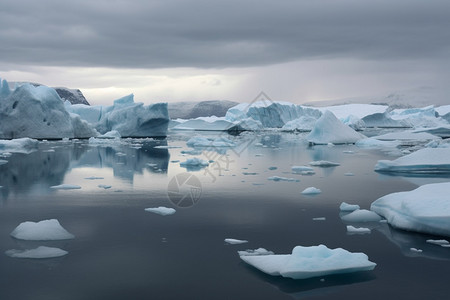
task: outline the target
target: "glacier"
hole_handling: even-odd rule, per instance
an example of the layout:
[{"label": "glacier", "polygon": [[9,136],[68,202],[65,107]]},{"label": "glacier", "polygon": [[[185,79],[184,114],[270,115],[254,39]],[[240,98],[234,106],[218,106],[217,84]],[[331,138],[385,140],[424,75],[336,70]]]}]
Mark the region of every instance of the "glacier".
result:
[{"label": "glacier", "polygon": [[281,255],[258,255],[254,256],[242,255],[239,257],[246,263],[267,274],[274,276],[280,276],[295,279],[303,279],[322,276],[372,270],[375,268],[376,264],[368,260],[368,256],[363,253],[353,253],[341,248],[331,249],[323,245],[309,247],[297,246],[293,249],[291,254]]},{"label": "glacier", "polygon": [[389,194],[378,199],[371,204],[371,210],[387,219],[388,223],[394,227],[405,230],[413,231],[437,235],[450,236],[450,182],[428,184],[421,186],[414,190]]}]

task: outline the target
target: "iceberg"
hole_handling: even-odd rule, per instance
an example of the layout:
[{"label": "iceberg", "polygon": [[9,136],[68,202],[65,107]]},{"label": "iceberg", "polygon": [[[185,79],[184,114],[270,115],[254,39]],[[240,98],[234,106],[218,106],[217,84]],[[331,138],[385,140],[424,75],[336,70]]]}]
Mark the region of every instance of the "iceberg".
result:
[{"label": "iceberg", "polygon": [[170,215],[174,214],[176,211],[175,209],[171,208],[164,207],[160,206],[161,207],[151,208],[146,208],[145,210],[146,212],[150,212],[158,214],[163,216]]},{"label": "iceberg", "polygon": [[366,234],[371,233],[371,230],[369,228],[359,227],[359,228],[349,225],[347,225],[347,233],[350,234]]},{"label": "iceberg", "polygon": [[327,161],[323,160],[319,161],[313,161],[309,163],[311,166],[324,167],[332,167],[339,166],[340,164],[336,162]]},{"label": "iceberg", "polygon": [[379,160],[375,166],[375,171],[382,172],[414,173],[427,174],[446,173],[450,173],[450,148],[424,148],[417,151],[391,161],[387,160]]},{"label": "iceberg", "polygon": [[323,112],[328,111],[332,112],[335,116],[341,120],[345,119],[352,116],[358,119],[361,119],[369,115],[377,113],[383,113],[387,111],[388,107],[387,105],[367,104],[358,104],[350,104],[336,105],[324,107],[317,108]]},{"label": "iceberg", "polygon": [[376,213],[375,212],[363,209],[358,209],[348,214],[341,216],[341,219],[346,222],[358,223],[367,222],[379,222],[382,218]]},{"label": "iceberg", "polygon": [[413,126],[410,123],[403,120],[394,120],[391,118],[385,113],[376,113],[369,115],[362,118],[362,119],[366,127],[389,128],[408,128]]},{"label": "iceberg", "polygon": [[405,130],[407,131],[395,132],[389,133],[372,137],[372,139],[375,139],[383,141],[405,140],[408,141],[426,141],[440,139],[440,138],[436,136],[426,132],[420,132],[409,130]]},{"label": "iceberg", "polygon": [[351,212],[357,210],[361,209],[359,205],[355,205],[349,204],[345,202],[342,202],[340,205],[340,211],[347,212]]},{"label": "iceberg", "polygon": [[297,174],[307,175],[311,175],[315,174],[315,172],[313,168],[306,166],[293,166],[291,167],[292,173]]},{"label": "iceberg", "polygon": [[292,254],[280,255],[268,255],[246,256],[240,256],[241,259],[248,264],[267,274],[274,276],[280,276],[295,279],[303,279],[322,276],[363,271],[369,271],[375,268],[376,264],[368,260],[368,256],[363,253],[352,253],[342,248],[330,249],[323,245],[309,247],[297,246],[292,250]]},{"label": "iceberg", "polygon": [[309,187],[305,189],[301,192],[301,193],[305,195],[316,195],[321,193],[321,190],[317,188],[313,187]]},{"label": "iceberg", "polygon": [[309,116],[301,116],[303,117],[286,122],[281,129],[283,131],[295,131],[304,132],[311,131],[314,127],[315,123],[317,122],[317,118],[316,118]]},{"label": "iceberg", "polygon": [[244,251],[237,251],[240,257],[241,256],[249,256],[266,255],[273,255],[274,253],[274,252],[266,250],[265,248],[260,248],[253,250],[249,249]]},{"label": "iceberg", "polygon": [[390,225],[397,228],[412,231],[420,232],[437,235],[450,236],[450,182],[441,183],[428,184],[411,191],[394,193],[381,197],[372,203],[371,210],[384,217]]},{"label": "iceberg", "polygon": [[200,170],[200,169],[208,166],[209,164],[209,162],[205,160],[199,158],[193,157],[195,158],[190,158],[183,162],[180,162],[180,166],[189,169],[196,170],[196,169]]},{"label": "iceberg", "polygon": [[44,246],[40,246],[34,249],[24,250],[15,250],[17,249],[8,250],[4,253],[8,256],[15,258],[41,259],[60,257],[68,254],[68,252],[59,248],[49,247]]},{"label": "iceberg", "polygon": [[230,238],[226,238],[224,241],[225,243],[234,245],[239,244],[248,243],[248,241],[246,240],[242,240]]},{"label": "iceberg", "polygon": [[361,139],[365,138],[365,136],[357,132],[337,119],[331,111],[326,111],[317,121],[312,131],[308,134],[306,138],[309,143],[314,144],[327,144],[331,143],[336,144],[345,144],[354,143]]},{"label": "iceberg", "polygon": [[17,239],[26,240],[61,240],[72,239],[75,237],[62,227],[57,219],[51,219],[38,222],[24,222],[20,224],[11,232],[11,236]]},{"label": "iceberg", "polygon": [[29,138],[18,138],[20,139],[6,140],[0,140],[0,152],[20,153],[24,153],[26,154],[37,150],[39,142],[37,140]]}]

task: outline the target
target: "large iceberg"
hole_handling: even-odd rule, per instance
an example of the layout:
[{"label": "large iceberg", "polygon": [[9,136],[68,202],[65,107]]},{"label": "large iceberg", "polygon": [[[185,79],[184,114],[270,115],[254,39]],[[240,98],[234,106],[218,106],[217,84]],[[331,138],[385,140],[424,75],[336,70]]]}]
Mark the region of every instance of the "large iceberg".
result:
[{"label": "large iceberg", "polygon": [[424,148],[402,157],[396,159],[392,161],[386,160],[379,160],[375,167],[375,171],[388,172],[413,173],[450,173],[450,148]]},{"label": "large iceberg", "polygon": [[424,185],[412,191],[393,193],[380,198],[371,204],[371,210],[386,218],[389,223],[393,226],[401,229],[426,233],[439,235],[450,236],[450,181],[443,183],[437,183]]},{"label": "large iceberg", "polygon": [[342,248],[330,249],[323,245],[309,247],[297,246],[293,249],[292,254],[282,255],[239,256],[243,261],[253,266],[263,272],[270,275],[277,276],[281,276],[296,279],[304,279],[314,277],[353,272],[374,270],[376,264],[368,260],[368,256],[363,253],[352,253]]},{"label": "large iceberg", "polygon": [[316,144],[326,144],[330,143],[337,144],[343,144],[354,143],[361,139],[365,138],[365,136],[357,132],[337,119],[331,111],[326,111],[317,121],[313,129],[306,138],[309,143]]}]

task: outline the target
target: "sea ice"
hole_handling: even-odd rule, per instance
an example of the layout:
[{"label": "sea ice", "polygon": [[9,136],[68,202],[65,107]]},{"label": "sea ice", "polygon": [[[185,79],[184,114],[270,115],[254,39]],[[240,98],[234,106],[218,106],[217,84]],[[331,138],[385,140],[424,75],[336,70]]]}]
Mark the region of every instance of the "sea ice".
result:
[{"label": "sea ice", "polygon": [[226,238],[224,241],[226,242],[224,243],[233,244],[231,245],[239,244],[248,243],[248,241],[246,240],[242,240],[230,238]]},{"label": "sea ice", "polygon": [[393,226],[401,229],[445,236],[450,236],[450,182],[423,185],[412,191],[393,193],[380,198],[371,204],[371,210],[386,218],[389,224]]},{"label": "sea ice", "polygon": [[355,223],[364,222],[379,222],[382,218],[376,213],[375,212],[363,209],[359,209],[352,212],[341,217],[342,220],[348,222],[357,222]]},{"label": "sea ice", "polygon": [[150,208],[146,208],[145,211],[155,213],[163,216],[175,214],[176,210],[172,208],[169,208],[161,206],[160,207]]},{"label": "sea ice", "polygon": [[375,171],[390,172],[423,173],[450,173],[450,148],[424,148],[402,157],[396,159],[392,161],[386,160],[379,160],[375,167]]},{"label": "sea ice", "polygon": [[11,249],[13,250],[8,250],[4,253],[8,256],[15,258],[41,259],[60,257],[68,254],[68,252],[59,248],[49,247],[44,246],[40,246],[34,249],[22,250]]},{"label": "sea ice", "polygon": [[345,202],[342,202],[340,205],[340,210],[346,212],[351,212],[357,210],[361,209],[359,205],[355,205],[349,204]]},{"label": "sea ice", "polygon": [[301,193],[305,195],[313,195],[320,194],[321,192],[321,190],[317,188],[313,187],[309,187],[305,189],[301,192]]},{"label": "sea ice", "polygon": [[61,226],[58,220],[54,219],[50,219],[37,222],[32,222],[30,221],[21,223],[11,232],[11,236],[17,239],[26,240],[59,240],[72,239],[75,237]]},{"label": "sea ice", "polygon": [[359,227],[359,228],[349,225],[347,225],[347,233],[350,234],[366,234],[371,233],[371,230],[369,228]]},{"label": "sea ice", "polygon": [[297,246],[292,250],[292,254],[280,255],[239,256],[243,261],[251,265],[264,273],[275,276],[281,276],[296,279],[303,279],[328,275],[373,270],[376,264],[368,260],[368,256],[363,253],[352,253],[342,248],[330,249],[323,245],[309,247]]},{"label": "sea ice", "polygon": [[324,167],[332,167],[339,166],[340,164],[335,162],[325,161],[326,160],[322,160],[320,161],[313,161],[309,163],[311,166]]},{"label": "sea ice", "polygon": [[81,189],[81,186],[68,184],[62,184],[60,185],[53,186],[49,187],[52,189],[61,190],[80,189]]},{"label": "sea ice", "polygon": [[312,131],[308,134],[306,138],[309,143],[316,144],[326,144],[330,143],[337,144],[345,144],[354,143],[359,140],[365,138],[365,136],[357,132],[348,126],[344,124],[335,117],[333,113],[326,111],[317,121]]},{"label": "sea ice", "polygon": [[274,253],[274,252],[266,250],[265,248],[259,248],[254,250],[248,249],[244,251],[237,251],[240,257],[241,256],[250,256],[267,255],[273,255]]},{"label": "sea ice", "polygon": [[295,182],[299,182],[300,180],[293,178],[289,178],[277,176],[270,176],[272,177],[268,177],[267,179],[273,181],[282,181]]}]

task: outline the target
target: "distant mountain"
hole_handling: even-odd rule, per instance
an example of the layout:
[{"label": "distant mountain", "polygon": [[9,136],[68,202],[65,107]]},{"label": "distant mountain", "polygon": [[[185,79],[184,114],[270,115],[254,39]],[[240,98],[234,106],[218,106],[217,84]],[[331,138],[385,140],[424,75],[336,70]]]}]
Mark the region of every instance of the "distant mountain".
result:
[{"label": "distant mountain", "polygon": [[226,100],[209,100],[211,101],[189,102],[178,102],[168,103],[169,118],[174,119],[180,118],[183,119],[191,119],[201,117],[206,117],[214,115],[218,117],[224,117],[228,109],[240,103]]},{"label": "distant mountain", "polygon": [[[52,87],[58,94],[63,101],[67,100],[68,101],[72,104],[79,104],[90,105],[82,93],[79,89],[71,89],[64,87]],[[27,82],[11,82],[9,86],[13,86],[15,84],[19,84],[29,83],[33,85],[34,86],[39,86],[43,85],[39,83]]]}]

